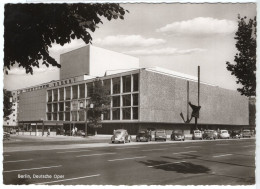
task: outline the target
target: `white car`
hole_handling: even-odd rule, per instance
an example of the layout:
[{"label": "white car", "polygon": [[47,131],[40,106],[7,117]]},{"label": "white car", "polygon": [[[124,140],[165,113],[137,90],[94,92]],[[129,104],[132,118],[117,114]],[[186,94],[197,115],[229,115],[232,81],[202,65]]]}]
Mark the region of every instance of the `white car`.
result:
[{"label": "white car", "polygon": [[117,143],[115,142],[120,143],[126,143],[126,142],[130,143],[131,141],[131,137],[128,133],[127,130],[121,129],[117,129],[119,130],[115,130],[112,137],[111,138],[112,143]]},{"label": "white car", "polygon": [[218,138],[221,139],[229,139],[230,137],[230,135],[227,130],[220,130],[218,134]]}]

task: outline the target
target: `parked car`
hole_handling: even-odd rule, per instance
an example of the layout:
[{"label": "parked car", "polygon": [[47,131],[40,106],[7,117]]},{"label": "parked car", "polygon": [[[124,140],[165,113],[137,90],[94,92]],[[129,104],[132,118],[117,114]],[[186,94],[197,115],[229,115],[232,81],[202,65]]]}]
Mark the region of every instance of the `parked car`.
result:
[{"label": "parked car", "polygon": [[10,132],[10,134],[16,134],[16,130],[15,129],[11,129]]},{"label": "parked car", "polygon": [[215,136],[214,130],[205,130],[202,136],[203,139],[208,139],[210,140],[214,139],[215,141],[216,138],[216,134]]},{"label": "parked car", "polygon": [[155,129],[155,141],[160,140],[166,141],[167,138],[166,131],[162,129],[159,130],[158,128],[156,131]]},{"label": "parked car", "polygon": [[119,130],[115,130],[112,137],[111,138],[112,143],[119,142],[117,143],[122,143],[120,142],[124,143],[128,142],[129,144],[131,141],[131,137],[128,133],[127,130],[123,129],[117,129]]},{"label": "parked car", "polygon": [[76,134],[78,136],[83,136],[84,138],[85,134],[85,131],[81,130],[78,130]]},{"label": "parked car", "polygon": [[221,139],[229,139],[230,137],[230,135],[227,130],[220,130],[218,134],[218,138]]},{"label": "parked car", "polygon": [[184,141],[185,140],[185,136],[182,130],[174,130],[173,132],[172,130],[171,139],[171,140]]},{"label": "parked car", "polygon": [[230,134],[231,139],[232,138],[236,138],[240,139],[241,138],[241,134],[239,130],[232,130]]},{"label": "parked car", "polygon": [[7,132],[3,132],[3,140],[10,140],[10,134]]},{"label": "parked car", "polygon": [[252,135],[251,131],[246,129],[247,130],[243,130],[242,133],[242,137],[245,138],[246,137],[250,138]]},{"label": "parked car", "polygon": [[147,132],[149,131],[145,129],[143,130],[139,130],[136,136],[136,141],[138,142],[143,141],[147,141],[145,142],[151,141],[152,138],[149,132]]},{"label": "parked car", "polygon": [[196,139],[201,140],[202,140],[202,132],[199,130],[194,130],[192,134],[192,140],[198,140]]}]

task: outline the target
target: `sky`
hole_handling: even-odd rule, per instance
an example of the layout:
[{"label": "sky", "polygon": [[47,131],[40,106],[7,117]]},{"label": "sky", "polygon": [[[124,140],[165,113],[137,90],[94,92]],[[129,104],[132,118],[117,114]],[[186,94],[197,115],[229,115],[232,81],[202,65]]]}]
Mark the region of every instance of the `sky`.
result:
[{"label": "sky", "polygon": [[[236,51],[234,36],[237,29],[237,18],[238,14],[252,18],[256,15],[256,5],[253,3],[231,3],[227,4],[221,3],[209,4],[190,4],[169,3],[151,4],[140,3],[138,4],[121,4],[125,9],[129,10],[124,20],[117,20],[107,21],[103,19],[103,24],[98,24],[99,28],[92,34],[94,46],[101,47],[110,50],[123,53],[134,56],[140,59],[140,67],[151,67],[156,66],[195,76],[197,76],[197,67],[200,65],[201,81],[222,87],[228,89],[235,90],[239,87],[236,83],[236,79],[226,68],[226,61],[233,62]],[[9,90],[13,90],[31,86],[59,79],[59,69],[54,67],[47,68],[43,66],[38,69],[36,67],[33,75],[28,74],[22,69],[16,68],[12,68],[8,75],[4,75],[4,87]],[[59,62],[59,54],[81,47],[85,45],[82,40],[74,40],[69,44],[62,46],[55,44],[49,50],[51,55]]]}]

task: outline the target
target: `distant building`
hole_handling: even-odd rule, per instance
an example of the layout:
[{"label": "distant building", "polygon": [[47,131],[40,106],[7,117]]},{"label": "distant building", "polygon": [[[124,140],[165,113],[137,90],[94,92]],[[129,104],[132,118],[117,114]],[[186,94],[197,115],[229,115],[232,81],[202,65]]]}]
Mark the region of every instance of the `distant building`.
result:
[{"label": "distant building", "polygon": [[[147,128],[151,129],[162,128],[170,130],[177,129],[182,129],[188,134],[194,127],[194,118],[190,124],[184,124],[180,114],[182,112],[186,116],[191,114],[191,109],[187,106],[188,100],[197,105],[197,77],[192,76],[157,67],[149,68],[139,68],[139,61],[137,58],[91,46],[87,46],[61,55],[61,61],[60,80],[54,81],[44,84],[20,90],[19,113],[18,117],[19,125],[22,130],[27,130],[38,131],[37,135],[41,135],[42,131],[50,127],[52,131],[62,130],[69,131],[74,125],[80,130],[84,130],[86,121],[85,112],[79,108],[79,104],[83,102],[84,106],[89,105],[89,94],[93,85],[93,81],[97,76],[102,80],[105,87],[109,90],[111,97],[111,101],[110,110],[107,114],[103,115],[102,128],[97,131],[101,134],[111,134],[114,129],[123,128],[127,129],[131,134],[135,134],[139,128]],[[228,129],[249,127],[248,98],[241,96],[238,92],[221,88],[216,86],[201,82],[200,89],[200,105],[202,106],[198,123],[198,128],[212,128],[210,129],[224,128]],[[89,127],[89,133],[93,132]]]}]

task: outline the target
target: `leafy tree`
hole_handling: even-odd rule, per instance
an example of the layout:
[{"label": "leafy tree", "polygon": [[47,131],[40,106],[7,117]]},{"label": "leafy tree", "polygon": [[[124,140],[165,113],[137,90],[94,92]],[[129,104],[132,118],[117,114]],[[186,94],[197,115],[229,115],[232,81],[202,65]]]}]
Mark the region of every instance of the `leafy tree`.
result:
[{"label": "leafy tree", "polygon": [[92,39],[90,32],[94,32],[98,26],[97,25],[102,22],[101,17],[108,19],[109,21],[113,19],[124,19],[125,12],[129,12],[117,4],[110,3],[84,4],[77,4],[5,4],[4,35],[4,65],[7,73],[11,66],[18,64],[19,67],[23,67],[26,71],[26,73],[33,73],[33,67],[39,67],[40,62],[48,67],[50,65],[60,67],[60,66],[54,58],[50,56],[48,48],[52,47],[52,43],[56,43],[62,45],[69,43],[73,39],[82,39],[86,44],[91,43]]},{"label": "leafy tree", "polygon": [[12,104],[14,103],[10,102],[10,98],[12,98],[12,94],[11,92],[6,90],[7,89],[3,89],[4,99],[3,110],[4,114],[3,117],[6,121],[7,120],[10,118],[8,117],[12,112]]},{"label": "leafy tree", "polygon": [[94,82],[93,85],[93,91],[90,95],[90,104],[93,104],[93,108],[88,109],[88,111],[90,126],[91,127],[95,129],[95,135],[98,128],[102,127],[101,120],[101,116],[109,111],[110,106],[111,98],[107,89],[106,86],[103,85],[101,80],[97,78]]},{"label": "leafy tree", "polygon": [[236,35],[234,39],[236,39],[236,47],[239,52],[235,54],[234,62],[236,62],[236,64],[231,64],[230,62],[226,62],[228,71],[231,71],[231,74],[236,76],[237,80],[237,84],[242,84],[242,86],[244,87],[236,89],[242,94],[240,95],[251,96],[255,96],[256,94],[256,28],[257,24],[256,17],[253,19],[249,19],[249,21],[248,22],[246,17],[242,18],[238,15],[238,29],[236,33],[234,34]]}]

